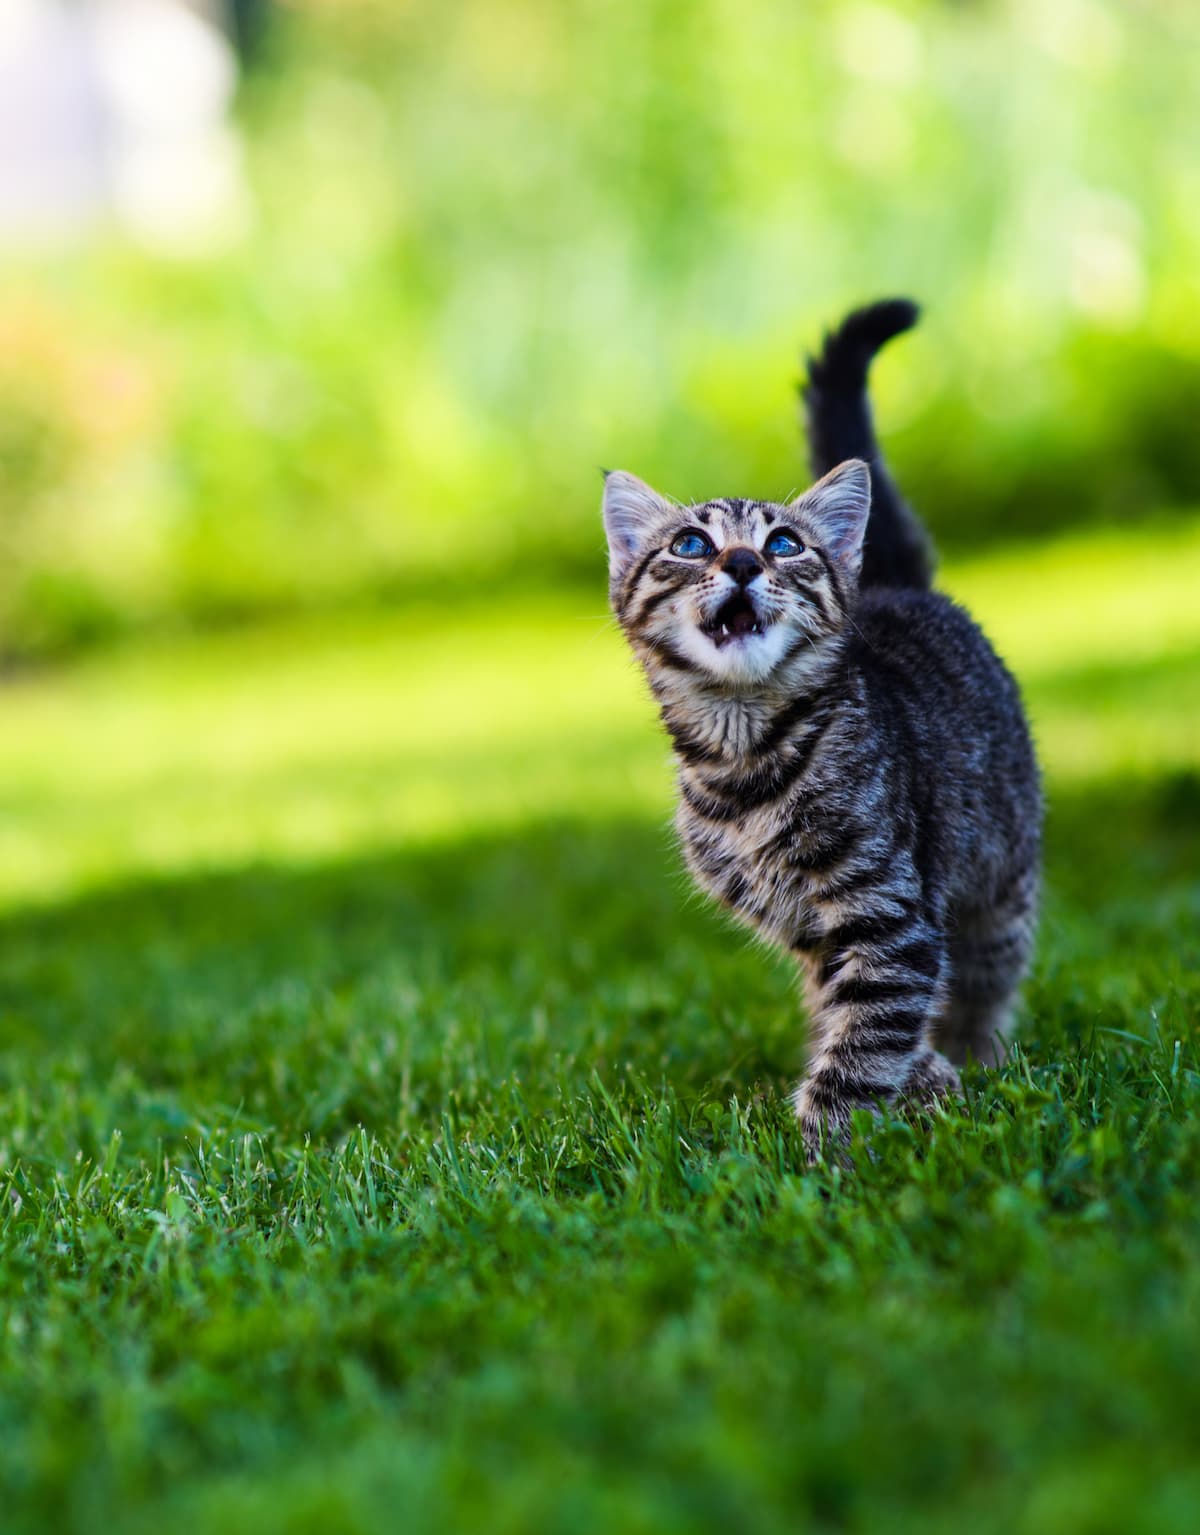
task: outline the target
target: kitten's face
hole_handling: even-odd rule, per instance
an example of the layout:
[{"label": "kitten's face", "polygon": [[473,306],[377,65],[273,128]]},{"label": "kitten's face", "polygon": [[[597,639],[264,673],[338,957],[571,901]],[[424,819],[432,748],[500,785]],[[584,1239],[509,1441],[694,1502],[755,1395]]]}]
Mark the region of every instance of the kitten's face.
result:
[{"label": "kitten's face", "polygon": [[869,472],[860,460],[841,465],[801,497],[785,505],[724,499],[684,508],[671,503],[631,475],[613,472],[605,480],[604,515],[610,550],[610,596],[623,628],[647,664],[698,674],[735,691],[752,691],[785,670],[802,670],[804,657],[843,628],[856,585],[870,500]]}]

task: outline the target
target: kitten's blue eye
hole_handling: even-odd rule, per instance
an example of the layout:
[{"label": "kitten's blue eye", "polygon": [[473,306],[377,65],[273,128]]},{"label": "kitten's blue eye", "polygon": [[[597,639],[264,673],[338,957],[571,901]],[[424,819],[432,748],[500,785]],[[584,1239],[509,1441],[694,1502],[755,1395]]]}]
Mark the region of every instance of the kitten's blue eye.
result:
[{"label": "kitten's blue eye", "polygon": [[671,553],[681,558],[696,559],[705,557],[713,553],[713,545],[705,535],[693,529],[679,534],[670,546]]},{"label": "kitten's blue eye", "polygon": [[770,555],[784,557],[796,556],[803,552],[804,546],[796,536],[787,530],[777,530],[769,536],[764,546],[764,552]]}]

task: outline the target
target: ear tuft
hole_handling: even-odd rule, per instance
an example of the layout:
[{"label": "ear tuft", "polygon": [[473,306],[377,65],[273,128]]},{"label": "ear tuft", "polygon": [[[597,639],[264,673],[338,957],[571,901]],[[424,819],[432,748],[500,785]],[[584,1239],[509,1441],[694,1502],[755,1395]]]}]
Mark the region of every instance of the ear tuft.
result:
[{"label": "ear tuft", "polygon": [[611,579],[615,584],[623,575],[642,546],[648,529],[668,511],[668,503],[649,486],[635,476],[622,471],[605,471],[602,508],[609,549]]},{"label": "ear tuft", "polygon": [[801,496],[796,504],[819,530],[829,554],[841,564],[857,570],[861,564],[862,550],[871,505],[871,485],[869,468],[862,459],[849,459],[837,466]]}]

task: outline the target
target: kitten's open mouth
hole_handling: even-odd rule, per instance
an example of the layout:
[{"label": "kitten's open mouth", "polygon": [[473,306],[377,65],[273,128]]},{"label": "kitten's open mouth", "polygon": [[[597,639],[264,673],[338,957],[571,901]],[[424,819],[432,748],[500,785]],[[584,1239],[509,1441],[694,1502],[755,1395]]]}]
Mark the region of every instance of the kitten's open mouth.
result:
[{"label": "kitten's open mouth", "polygon": [[735,593],[722,605],[708,622],[700,627],[718,649],[733,641],[739,641],[764,632],[764,624],[760,621],[750,600],[744,594]]}]

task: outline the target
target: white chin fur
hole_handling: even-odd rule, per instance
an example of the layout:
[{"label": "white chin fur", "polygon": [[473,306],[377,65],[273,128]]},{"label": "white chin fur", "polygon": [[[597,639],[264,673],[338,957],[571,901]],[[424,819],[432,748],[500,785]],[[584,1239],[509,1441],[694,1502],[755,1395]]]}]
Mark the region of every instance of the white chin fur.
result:
[{"label": "white chin fur", "polygon": [[794,635],[787,625],[776,623],[761,634],[751,634],[739,639],[731,639],[719,648],[697,627],[688,624],[675,638],[674,642],[683,654],[714,678],[735,683],[755,683],[765,681],[780,663]]}]

